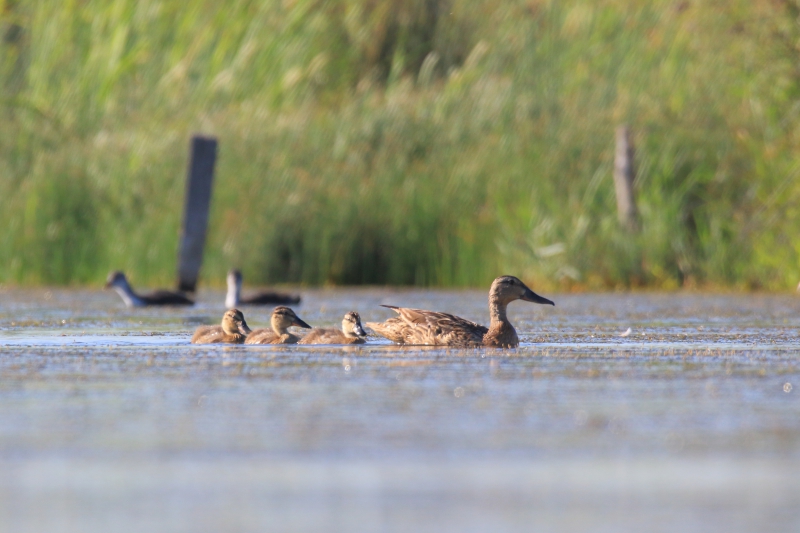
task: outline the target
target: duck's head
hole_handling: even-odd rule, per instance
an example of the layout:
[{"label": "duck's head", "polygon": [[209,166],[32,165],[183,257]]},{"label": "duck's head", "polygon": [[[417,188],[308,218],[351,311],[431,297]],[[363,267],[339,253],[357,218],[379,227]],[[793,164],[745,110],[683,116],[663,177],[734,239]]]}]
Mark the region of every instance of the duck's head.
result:
[{"label": "duck's head", "polygon": [[272,311],[271,322],[272,328],[277,332],[284,332],[291,326],[296,326],[310,329],[311,327],[297,316],[293,310],[284,306],[278,306]]},{"label": "duck's head", "polygon": [[129,285],[125,275],[122,271],[112,271],[108,276],[106,281],[105,288],[120,287],[126,287]]},{"label": "duck's head", "polygon": [[251,331],[247,324],[241,311],[237,309],[229,309],[223,316],[221,324],[223,330],[227,335],[239,334],[247,336]]},{"label": "duck's head", "polygon": [[358,312],[352,311],[344,315],[342,323],[342,329],[346,336],[351,337],[366,337],[366,333],[363,328],[360,320],[360,316]]},{"label": "duck's head", "polygon": [[535,303],[543,304],[556,305],[552,301],[536,294],[520,280],[513,276],[502,276],[495,279],[490,290],[490,299],[495,299],[502,303],[506,304],[518,299]]},{"label": "duck's head", "polygon": [[242,276],[241,272],[237,269],[232,269],[228,271],[227,278],[227,283],[229,287],[233,286],[241,288],[242,282]]}]

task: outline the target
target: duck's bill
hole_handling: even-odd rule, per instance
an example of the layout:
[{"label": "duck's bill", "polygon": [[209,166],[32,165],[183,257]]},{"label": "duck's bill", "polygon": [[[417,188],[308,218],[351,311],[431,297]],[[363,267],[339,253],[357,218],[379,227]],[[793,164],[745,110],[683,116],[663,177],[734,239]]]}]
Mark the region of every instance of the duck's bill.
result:
[{"label": "duck's bill", "polygon": [[246,322],[242,321],[238,326],[238,330],[241,334],[246,336],[250,334],[251,330],[246,323]]},{"label": "duck's bill", "polygon": [[535,293],[529,289],[521,297],[522,300],[540,304],[544,304],[555,305],[554,302]]},{"label": "duck's bill", "polygon": [[367,335],[363,328],[360,324],[356,324],[354,328],[354,331],[357,336],[362,337],[366,337]]},{"label": "duck's bill", "polygon": [[312,327],[298,317],[295,317],[292,323],[295,326],[301,327],[302,328],[311,329]]}]

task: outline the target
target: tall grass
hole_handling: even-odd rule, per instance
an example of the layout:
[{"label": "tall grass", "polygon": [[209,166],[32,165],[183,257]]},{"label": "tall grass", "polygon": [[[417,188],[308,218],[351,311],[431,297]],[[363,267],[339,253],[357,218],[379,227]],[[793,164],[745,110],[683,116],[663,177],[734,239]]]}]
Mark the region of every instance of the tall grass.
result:
[{"label": "tall grass", "polygon": [[[188,139],[195,130],[219,137],[220,149],[203,278],[218,285],[229,267],[240,266],[252,282],[484,285],[499,273],[515,273],[539,286],[575,288],[714,286],[779,289],[794,286],[800,277],[800,241],[793,235],[800,219],[796,132],[800,74],[796,69],[798,30],[791,3],[737,1],[720,4],[651,0],[464,2],[440,0],[166,2],[139,0],[5,3],[2,18],[0,114],[0,283],[97,283],[113,268],[126,269],[137,282],[168,283],[174,274]],[[634,236],[617,227],[612,177],[614,127],[630,123],[637,147],[637,189],[643,229]]]}]

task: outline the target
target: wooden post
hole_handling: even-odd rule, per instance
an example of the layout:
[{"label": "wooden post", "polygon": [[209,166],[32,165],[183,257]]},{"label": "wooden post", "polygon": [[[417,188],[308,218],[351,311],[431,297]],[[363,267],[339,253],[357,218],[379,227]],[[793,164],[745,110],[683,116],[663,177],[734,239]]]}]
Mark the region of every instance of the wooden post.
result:
[{"label": "wooden post", "polygon": [[212,189],[214,169],[218,144],[216,138],[196,135],[191,138],[191,153],[186,185],[185,203],[180,238],[178,277],[178,291],[195,292],[198,276],[202,263]]},{"label": "wooden post", "polygon": [[616,146],[614,172],[614,178],[618,211],[618,218],[621,224],[629,230],[634,231],[638,230],[638,215],[633,186],[635,176],[634,157],[634,149],[627,126],[623,125],[616,128]]}]

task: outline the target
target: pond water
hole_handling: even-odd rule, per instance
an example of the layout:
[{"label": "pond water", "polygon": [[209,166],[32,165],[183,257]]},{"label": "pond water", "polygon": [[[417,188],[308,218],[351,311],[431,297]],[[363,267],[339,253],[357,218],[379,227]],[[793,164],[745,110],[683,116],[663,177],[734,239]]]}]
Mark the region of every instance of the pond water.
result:
[{"label": "pond water", "polygon": [[[800,299],[790,295],[633,294],[550,295],[557,307],[515,302],[508,310],[523,343],[517,350],[458,350],[395,346],[373,336],[364,347],[193,346],[188,343],[195,326],[218,322],[224,310],[222,292],[204,291],[193,309],[126,309],[114,293],[83,290],[5,290],[0,298],[0,531],[26,532],[411,531],[799,531],[800,522]],[[366,323],[391,316],[381,303],[449,311],[484,324],[488,319],[486,291],[338,289],[304,291],[297,315],[314,326],[338,326],[345,311],[358,310]],[[250,327],[266,327],[270,308],[242,307]]]}]

